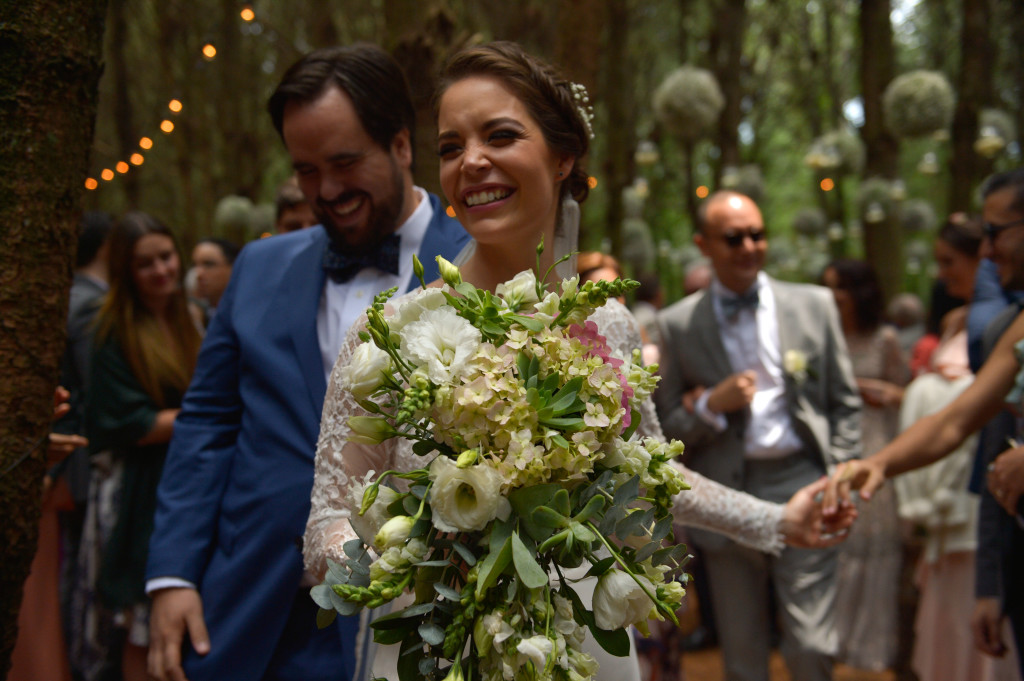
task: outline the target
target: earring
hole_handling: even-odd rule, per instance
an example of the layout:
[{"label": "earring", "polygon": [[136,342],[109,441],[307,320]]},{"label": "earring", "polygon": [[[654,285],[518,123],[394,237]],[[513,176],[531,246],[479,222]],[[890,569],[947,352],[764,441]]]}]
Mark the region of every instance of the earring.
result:
[{"label": "earring", "polygon": [[559,170],[558,176],[560,177],[564,176],[564,172],[560,171]]}]

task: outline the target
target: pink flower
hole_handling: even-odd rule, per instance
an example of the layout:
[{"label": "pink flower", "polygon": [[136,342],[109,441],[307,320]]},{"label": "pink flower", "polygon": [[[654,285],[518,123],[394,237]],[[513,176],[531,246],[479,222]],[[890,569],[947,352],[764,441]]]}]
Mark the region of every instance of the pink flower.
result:
[{"label": "pink flower", "polygon": [[629,407],[629,401],[634,395],[633,388],[629,386],[626,376],[619,370],[624,361],[611,356],[606,337],[598,333],[598,328],[595,322],[587,320],[582,327],[577,324],[570,325],[567,330],[569,336],[577,339],[585,347],[585,357],[599,357],[604,363],[613,367],[622,387],[621,405],[625,411],[625,415],[622,420],[623,430],[627,429],[631,422],[631,411]]}]

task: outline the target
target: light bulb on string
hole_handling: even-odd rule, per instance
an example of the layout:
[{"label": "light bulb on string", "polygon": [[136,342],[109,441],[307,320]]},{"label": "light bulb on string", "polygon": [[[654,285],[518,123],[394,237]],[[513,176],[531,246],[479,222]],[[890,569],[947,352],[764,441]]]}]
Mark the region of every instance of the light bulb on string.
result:
[{"label": "light bulb on string", "polygon": [[139,166],[143,164],[145,159],[143,155],[138,153],[133,153],[129,159],[130,163],[134,165]]},{"label": "light bulb on string", "polygon": [[114,172],[108,168],[106,168],[101,171],[101,178],[105,181],[111,181],[114,177]]},{"label": "light bulb on string", "polygon": [[116,164],[115,168],[117,172],[123,174],[127,173],[130,167],[125,161],[120,161]]},{"label": "light bulb on string", "polygon": [[202,47],[202,53],[205,59],[209,61],[214,59],[217,54],[217,50],[213,44],[208,43]]},{"label": "light bulb on string", "polygon": [[249,22],[253,21],[255,17],[255,14],[250,4],[246,4],[240,12],[240,16],[244,21]]},{"label": "light bulb on string", "polygon": [[150,150],[153,146],[153,142],[151,138],[147,137],[142,137],[139,143],[139,147],[145,150]]},{"label": "light bulb on string", "polygon": [[171,112],[176,114],[182,111],[183,106],[180,100],[176,99],[172,99],[168,104],[168,107]]},{"label": "light bulb on string", "polygon": [[98,183],[95,178],[87,177],[84,184],[86,189],[90,191],[97,189]]},{"label": "light bulb on string", "polygon": [[165,133],[171,133],[174,129],[174,124],[172,121],[165,119],[160,123],[160,129]]}]

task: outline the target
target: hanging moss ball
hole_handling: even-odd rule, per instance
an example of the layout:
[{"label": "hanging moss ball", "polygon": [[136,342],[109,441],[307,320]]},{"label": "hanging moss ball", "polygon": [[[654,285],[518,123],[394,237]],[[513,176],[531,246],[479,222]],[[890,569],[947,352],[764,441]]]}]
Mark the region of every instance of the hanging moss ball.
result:
[{"label": "hanging moss ball", "polygon": [[905,233],[914,234],[922,234],[931,232],[935,229],[937,222],[937,217],[934,209],[930,202],[920,199],[914,199],[903,202],[899,207],[899,217],[901,225]]},{"label": "hanging moss ball", "polygon": [[818,171],[840,176],[859,174],[863,168],[866,152],[862,141],[859,136],[846,130],[837,130],[828,133],[814,140],[804,160],[806,165]]},{"label": "hanging moss ball", "polygon": [[859,217],[865,223],[877,223],[885,221],[891,216],[897,201],[894,197],[896,190],[895,183],[887,179],[876,177],[872,177],[864,180],[859,187],[858,200]]},{"label": "hanging moss ball", "polygon": [[214,212],[213,222],[215,232],[222,236],[245,234],[249,233],[252,213],[254,209],[254,204],[249,198],[242,196],[230,195],[224,197],[218,202]]},{"label": "hanging moss ball", "polygon": [[631,264],[635,271],[645,271],[652,268],[657,254],[656,246],[649,227],[644,220],[636,218],[628,218],[622,221],[622,259]]},{"label": "hanging moss ball", "polygon": [[920,137],[941,130],[947,130],[951,123],[954,111],[955,97],[950,83],[942,73],[934,71],[918,70],[901,75],[894,79],[885,90],[883,97],[883,115],[888,128],[896,137],[907,138]]},{"label": "hanging moss ball", "polygon": [[653,106],[655,114],[660,123],[671,133],[685,140],[697,140],[713,125],[717,122],[725,102],[724,97],[715,77],[710,71],[691,66],[685,65],[670,73],[658,87],[653,98]]},{"label": "hanging moss ball", "polygon": [[793,227],[796,233],[808,237],[817,237],[824,233],[827,225],[827,217],[822,209],[815,207],[799,209],[793,219]]},{"label": "hanging moss ball", "polygon": [[974,143],[974,148],[977,153],[988,158],[993,158],[1005,149],[1008,144],[1016,140],[1016,127],[1012,117],[1004,111],[997,109],[983,109],[979,115],[978,136]]},{"label": "hanging moss ball", "polygon": [[723,169],[721,180],[722,188],[737,191],[749,197],[756,203],[760,202],[764,194],[764,180],[759,166],[751,164],[738,167],[729,166]]}]

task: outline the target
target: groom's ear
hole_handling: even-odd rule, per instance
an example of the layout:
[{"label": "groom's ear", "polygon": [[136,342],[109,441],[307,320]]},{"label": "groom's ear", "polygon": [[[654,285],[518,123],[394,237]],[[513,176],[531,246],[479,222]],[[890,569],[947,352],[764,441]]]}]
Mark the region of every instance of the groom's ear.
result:
[{"label": "groom's ear", "polygon": [[411,169],[412,163],[412,149],[409,130],[403,127],[393,138],[391,144],[390,151],[392,155],[399,163],[402,168],[407,170]]}]

